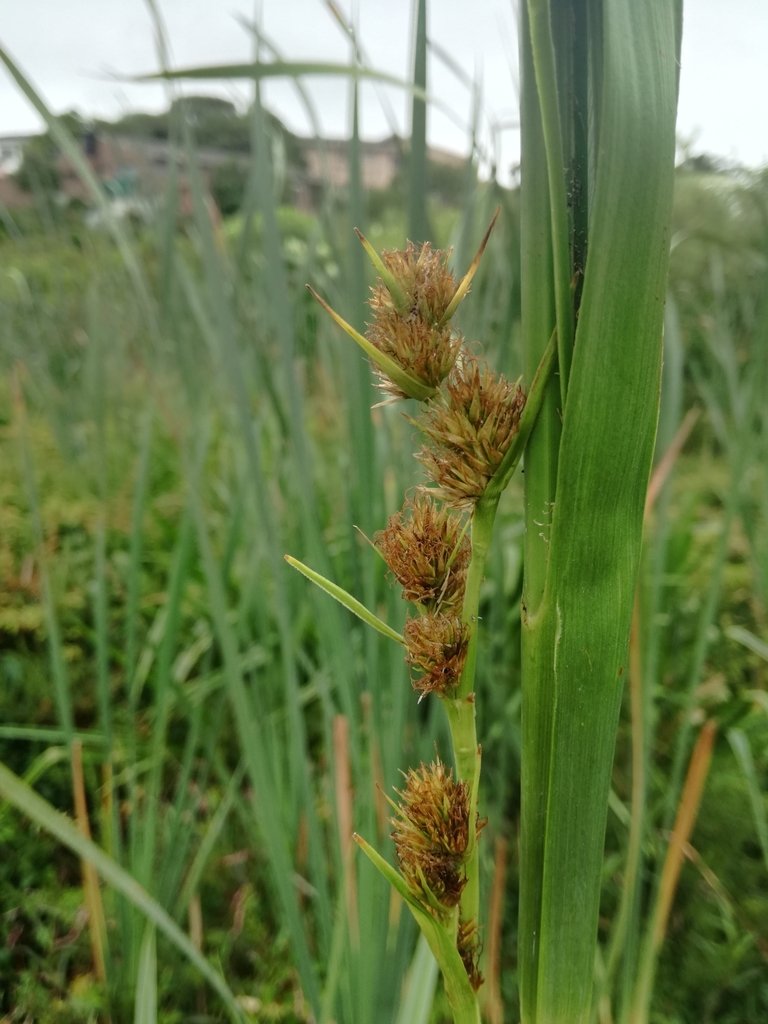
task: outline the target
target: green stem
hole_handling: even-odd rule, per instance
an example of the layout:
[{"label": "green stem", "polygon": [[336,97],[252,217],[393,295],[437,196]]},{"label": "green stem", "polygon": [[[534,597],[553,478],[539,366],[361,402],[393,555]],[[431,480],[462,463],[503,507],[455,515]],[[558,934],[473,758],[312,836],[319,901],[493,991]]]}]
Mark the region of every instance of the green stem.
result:
[{"label": "green stem", "polygon": [[496,493],[489,499],[484,497],[477,503],[472,519],[472,555],[467,575],[462,618],[469,630],[467,657],[455,697],[443,699],[451,735],[457,777],[468,784],[470,790],[469,837],[466,858],[466,884],[461,897],[460,916],[463,921],[479,921],[479,867],[475,829],[481,762],[481,754],[477,739],[474,688],[476,665],[480,591],[490,544],[499,497]]},{"label": "green stem", "polygon": [[466,697],[473,693],[476,667],[480,591],[493,531],[494,521],[500,495],[497,493],[488,498],[484,495],[477,503],[472,517],[471,536],[471,558],[467,574],[462,615],[463,621],[469,630],[469,637],[467,655],[457,693],[458,698]]}]

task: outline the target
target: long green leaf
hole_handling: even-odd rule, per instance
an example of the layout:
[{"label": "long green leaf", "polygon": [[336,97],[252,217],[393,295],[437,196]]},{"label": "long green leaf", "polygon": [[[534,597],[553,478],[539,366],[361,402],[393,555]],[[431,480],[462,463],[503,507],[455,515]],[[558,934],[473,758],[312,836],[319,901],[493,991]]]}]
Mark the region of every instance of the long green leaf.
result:
[{"label": "long green leaf", "polygon": [[[590,145],[594,171],[586,265],[570,373],[566,385],[554,496],[547,508],[527,500],[528,531],[541,537],[527,566],[523,632],[523,757],[520,955],[524,1024],[586,1024],[590,1019],[605,823],[617,719],[622,690],[630,617],[641,542],[643,508],[658,415],[661,332],[672,192],[679,27],[675,5],[662,0],[591,3],[588,41],[581,51],[589,59],[596,101]],[[523,182],[548,174],[550,203],[565,203],[565,189],[555,185],[557,144],[551,145],[557,106],[540,96],[553,85],[541,72],[549,57],[536,52],[525,68],[533,70],[545,127],[547,168],[523,164]],[[542,19],[552,23],[552,40],[563,39],[557,21],[576,16],[566,4],[529,3],[530,19],[539,26],[524,42],[524,48],[550,45]],[[552,273],[540,261],[528,292],[548,294],[562,323],[562,270]],[[532,445],[525,475],[551,481],[553,454]],[[574,257],[558,228],[552,233],[555,268]],[[541,417],[535,429],[554,442],[557,434]],[[541,229],[559,224],[564,211],[554,209]],[[547,212],[533,184],[532,200],[540,214]],[[532,130],[534,158],[540,162],[543,149]],[[529,345],[541,344],[538,323]],[[561,77],[571,70],[554,60]],[[537,112],[530,100],[523,113]]]}]

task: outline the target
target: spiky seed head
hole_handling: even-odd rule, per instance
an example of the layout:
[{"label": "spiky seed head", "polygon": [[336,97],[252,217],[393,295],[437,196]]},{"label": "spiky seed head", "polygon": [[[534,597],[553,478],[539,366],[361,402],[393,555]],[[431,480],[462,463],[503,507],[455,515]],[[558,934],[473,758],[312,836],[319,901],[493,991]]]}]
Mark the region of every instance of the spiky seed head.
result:
[{"label": "spiky seed head", "polygon": [[413,500],[407,500],[402,510],[390,517],[384,530],[378,532],[374,538],[374,544],[385,560],[390,570],[403,589],[403,598],[429,609],[447,612],[461,606],[471,550],[469,539],[462,535],[462,523],[459,517],[434,502],[428,495],[420,494]]},{"label": "spiky seed head", "polygon": [[[430,388],[436,388],[446,377],[455,363],[462,344],[462,338],[447,326],[438,327],[416,315],[410,314],[401,317],[395,310],[386,310],[368,326],[367,337],[377,348]],[[379,367],[374,367],[380,388],[387,393],[396,397],[408,397]]]},{"label": "spiky seed head", "polygon": [[407,663],[421,673],[413,681],[414,688],[423,695],[429,693],[447,694],[458,685],[466,658],[469,635],[469,630],[459,617],[440,614],[427,614],[420,617],[408,619],[404,629]]},{"label": "spiky seed head", "polygon": [[[402,367],[429,387],[437,387],[446,377],[455,363],[462,344],[462,337],[440,322],[456,290],[456,282],[447,265],[448,253],[432,249],[428,242],[418,247],[410,243],[405,250],[386,251],[381,255],[382,262],[395,279],[404,300],[399,303],[381,279],[372,289],[370,303],[374,318],[366,330],[368,340]],[[380,388],[397,397],[405,397],[401,389],[377,367]]]},{"label": "spiky seed head", "polygon": [[457,283],[448,266],[449,251],[433,249],[428,241],[417,247],[410,241],[405,249],[385,251],[381,255],[382,261],[395,279],[406,298],[407,309],[397,309],[395,301],[383,282],[379,281],[372,289],[370,304],[375,316],[388,310],[394,310],[403,315],[417,316],[428,323],[435,324],[441,320],[456,291]]},{"label": "spiky seed head", "polygon": [[466,881],[464,858],[469,840],[469,787],[465,782],[454,780],[451,771],[439,760],[407,771],[404,789],[396,792],[401,800],[392,819],[393,829],[392,836],[400,869],[409,887],[426,906],[451,908],[457,905]]},{"label": "spiky seed head", "polygon": [[474,357],[464,356],[457,364],[438,394],[425,411],[419,422],[420,427],[431,443],[420,451],[417,456],[425,466],[429,477],[436,486],[431,490],[435,496],[455,508],[471,507],[481,496],[516,434],[526,395],[519,386],[492,372]]}]

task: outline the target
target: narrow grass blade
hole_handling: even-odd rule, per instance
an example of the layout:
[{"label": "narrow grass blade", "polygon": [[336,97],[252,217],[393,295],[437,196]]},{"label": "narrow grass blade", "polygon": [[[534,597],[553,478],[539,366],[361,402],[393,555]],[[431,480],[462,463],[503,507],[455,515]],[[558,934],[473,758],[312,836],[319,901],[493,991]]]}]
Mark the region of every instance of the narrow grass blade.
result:
[{"label": "narrow grass blade", "polygon": [[55,809],[5,766],[0,763],[0,794],[24,815],[94,867],[106,882],[127,898],[148,920],[153,923],[190,962],[221,998],[229,1013],[231,1020],[242,1024],[245,1018],[233,994],[222,977],[202,955],[170,916],[127,871],[110,858],[95,844],[82,835],[71,821]]},{"label": "narrow grass blade", "polygon": [[410,143],[408,159],[408,237],[415,243],[426,242],[430,237],[427,209],[427,178],[428,170],[426,133],[427,119],[426,90],[427,68],[427,0],[415,0],[415,22],[413,76],[414,93],[412,99]]},{"label": "narrow grass blade", "polygon": [[136,980],[136,998],[134,1016],[134,1024],[157,1024],[157,965],[156,932],[154,925],[147,923],[141,943]]},{"label": "narrow grass blade", "polygon": [[447,323],[453,316],[461,302],[469,291],[472,282],[478,269],[492,232],[497,221],[501,208],[497,207],[480,245],[467,270],[457,286],[456,290],[441,319],[440,324]]},{"label": "narrow grass blade", "polygon": [[44,121],[53,139],[67,157],[88,189],[94,202],[98,207],[122,257],[148,323],[154,329],[156,325],[153,305],[144,274],[133,247],[124,229],[113,215],[107,198],[76,141],[61,123],[51,112],[30,81],[6,51],[0,47],[0,59],[22,92]]},{"label": "narrow grass blade", "polygon": [[[83,889],[89,920],[89,929],[95,974],[102,983],[107,982],[107,971],[106,967],[108,956],[106,923],[97,874],[92,864],[86,859],[82,859]],[[74,803],[77,827],[85,840],[91,841],[90,824],[86,799],[82,759],[82,746],[76,739],[72,745],[71,760]]]},{"label": "narrow grass blade", "polygon": [[758,837],[766,870],[768,872],[768,814],[766,810],[765,797],[749,741],[743,730],[737,728],[733,728],[728,731],[727,736],[729,743],[743,773],[746,782]]},{"label": "narrow grass blade", "polygon": [[359,835],[355,833],[354,840],[379,872],[400,895],[408,906],[441,969],[448,996],[454,1015],[455,1024],[480,1024],[479,1010],[476,996],[469,983],[466,971],[455,944],[445,927],[438,923],[433,915],[425,910],[412,895],[404,879],[370,844]]},{"label": "narrow grass blade", "polygon": [[[575,5],[569,2],[555,14],[555,6],[546,0],[527,0],[530,36],[530,46],[540,107],[543,138],[546,154],[546,168],[550,202],[551,230],[554,274],[554,298],[556,313],[561,400],[565,405],[573,344],[574,315],[571,288],[572,271],[564,170],[568,161],[563,149],[563,135],[568,129],[561,119],[560,100],[556,67],[558,59],[553,38],[559,26],[551,24],[556,18],[559,23],[566,21],[573,32],[572,18]],[[574,75],[573,64],[565,72]]]},{"label": "narrow grass blade", "polygon": [[664,939],[684,857],[684,852],[694,827],[710,766],[717,725],[715,721],[709,720],[702,727],[692,753],[660,879],[660,884],[652,911],[648,935],[638,968],[634,1004],[629,1016],[629,1024],[646,1024],[649,1018],[650,1005],[658,955]]},{"label": "narrow grass blade", "polygon": [[[274,61],[264,62],[240,63],[186,67],[137,76],[131,80],[149,82],[166,79],[217,80],[221,79],[228,80],[242,79],[259,80],[278,77],[296,79],[308,76],[355,78],[365,79],[402,87],[410,91],[414,88],[409,81],[393,74],[352,64],[318,61]],[[422,98],[426,100],[426,95],[421,91]]]},{"label": "narrow grass blade", "polygon": [[412,962],[405,980],[403,997],[395,1024],[429,1024],[439,972],[437,963],[424,936],[420,934]]},{"label": "narrow grass blade", "polygon": [[376,250],[365,236],[359,229],[355,228],[355,233],[369,258],[376,272],[380,276],[391,296],[399,312],[403,312],[407,309],[408,297],[401,287],[397,279],[388,268]]}]

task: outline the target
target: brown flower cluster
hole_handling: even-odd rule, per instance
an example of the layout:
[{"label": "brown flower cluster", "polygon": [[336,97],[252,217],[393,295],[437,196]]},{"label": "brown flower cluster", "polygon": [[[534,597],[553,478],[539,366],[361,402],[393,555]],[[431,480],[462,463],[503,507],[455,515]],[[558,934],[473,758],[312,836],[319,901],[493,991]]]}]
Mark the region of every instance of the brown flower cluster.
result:
[{"label": "brown flower cluster", "polygon": [[428,907],[436,912],[457,906],[465,884],[464,857],[469,841],[469,790],[466,782],[454,781],[451,770],[437,760],[431,764],[408,770],[403,791],[396,791],[401,801],[392,820],[393,830],[392,835],[401,872],[411,891]]},{"label": "brown flower cluster", "polygon": [[443,317],[456,291],[457,283],[448,266],[449,251],[434,250],[428,242],[417,247],[410,241],[405,250],[384,251],[381,255],[382,262],[397,281],[406,298],[407,310],[398,310],[395,301],[383,283],[379,281],[373,289],[370,304],[376,316],[391,311],[419,316],[427,322],[438,323]]},{"label": "brown flower cluster", "polygon": [[435,486],[432,493],[453,508],[468,508],[481,497],[517,432],[521,413],[525,404],[525,395],[520,387],[493,373],[474,358],[465,356],[457,364],[439,393],[427,408],[418,425],[432,443],[417,453]]},{"label": "brown flower cluster", "polygon": [[[384,264],[397,282],[404,298],[399,304],[381,280],[373,287],[370,302],[374,317],[367,330],[368,340],[412,375],[429,387],[437,387],[451,371],[461,348],[462,338],[441,321],[456,290],[456,282],[447,265],[447,253],[433,250],[428,242],[418,247],[410,243],[405,250],[383,252],[381,257]],[[375,368],[383,390],[397,397],[407,397],[379,368]]]},{"label": "brown flower cluster", "polygon": [[390,570],[402,587],[404,598],[427,609],[447,612],[461,607],[467,568],[470,558],[470,543],[468,538],[462,535],[462,523],[455,515],[437,505],[426,495],[419,495],[413,500],[408,500],[402,510],[390,517],[385,528],[374,536],[374,543]]},{"label": "brown flower cluster", "polygon": [[473,921],[460,922],[457,935],[457,947],[472,987],[476,992],[485,980],[479,968],[479,962],[481,951],[481,946],[478,933],[477,923]]},{"label": "brown flower cluster", "polygon": [[407,620],[404,631],[407,663],[422,673],[413,680],[414,688],[423,695],[431,692],[446,694],[458,685],[466,658],[469,634],[469,630],[459,617],[440,614],[427,614]]}]

